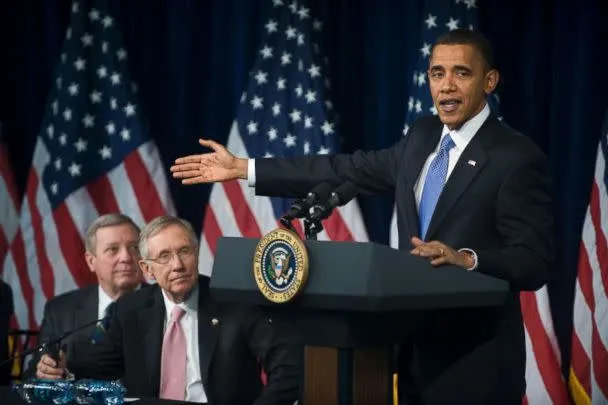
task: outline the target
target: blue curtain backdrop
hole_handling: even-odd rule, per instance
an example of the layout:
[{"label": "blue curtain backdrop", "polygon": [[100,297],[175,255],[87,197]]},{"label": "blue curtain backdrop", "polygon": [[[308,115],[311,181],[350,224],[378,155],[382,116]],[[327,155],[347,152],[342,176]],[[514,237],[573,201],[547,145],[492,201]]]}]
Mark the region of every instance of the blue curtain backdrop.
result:
[{"label": "blue curtain backdrop", "polygon": [[[601,124],[607,109],[608,73],[608,3],[604,0],[520,1],[478,0],[480,30],[492,40],[503,79],[499,91],[503,115],[509,124],[535,140],[550,158],[555,187],[556,236],[558,260],[549,285],[564,360],[569,358],[573,289],[581,227],[588,198]],[[268,2],[248,0],[136,0],[111,3],[127,45],[132,76],[137,82],[150,133],[157,142],[167,167],[178,156],[199,151],[196,138],[203,135],[225,143],[234,112],[255,54]],[[344,150],[387,148],[401,136],[415,59],[422,16],[422,0],[329,0],[312,2],[313,14],[324,19],[324,51],[330,60],[333,98],[341,117],[340,126]],[[66,0],[3,2],[0,6],[0,115],[20,191],[23,191],[53,72],[68,21],[70,2]],[[392,196],[363,198],[361,204],[371,239],[387,243],[392,203]],[[210,187],[183,187],[171,181],[171,190],[179,213],[200,228]]]}]

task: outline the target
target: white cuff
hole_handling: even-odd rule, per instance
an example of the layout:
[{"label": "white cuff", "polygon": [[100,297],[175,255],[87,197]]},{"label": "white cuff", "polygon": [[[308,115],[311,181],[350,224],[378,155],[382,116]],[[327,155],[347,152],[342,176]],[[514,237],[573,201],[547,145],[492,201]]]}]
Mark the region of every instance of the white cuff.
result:
[{"label": "white cuff", "polygon": [[256,182],[255,169],[255,159],[248,159],[247,178],[248,183],[249,187],[255,187]]},{"label": "white cuff", "polygon": [[475,251],[471,249],[467,248],[462,248],[457,251],[459,252],[466,252],[472,255],[474,263],[472,267],[465,269],[468,271],[473,271],[477,269],[478,267],[478,257]]}]

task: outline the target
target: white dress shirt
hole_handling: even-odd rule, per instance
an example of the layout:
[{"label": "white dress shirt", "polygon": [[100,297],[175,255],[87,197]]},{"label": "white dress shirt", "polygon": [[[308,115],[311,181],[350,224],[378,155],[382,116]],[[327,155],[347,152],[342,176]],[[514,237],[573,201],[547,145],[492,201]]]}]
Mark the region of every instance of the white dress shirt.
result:
[{"label": "white dress shirt", "polygon": [[[114,302],[110,297],[103,289],[100,284],[98,287],[98,319],[104,318],[106,314],[105,313],[106,309],[110,304]],[[141,286],[142,285],[138,285],[134,291],[140,290]]]},{"label": "white dress shirt", "polygon": [[450,151],[449,154],[448,169],[445,181],[446,183],[460,157],[464,150],[468,145],[474,136],[490,114],[489,106],[486,104],[484,108],[475,116],[463,124],[461,128],[457,130],[450,131],[448,127],[444,125],[440,139],[435,149],[428,157],[414,186],[415,199],[417,208],[419,208],[421,198],[424,186],[424,180],[428,172],[431,163],[438,153],[441,142],[446,135],[449,133],[455,145]]},{"label": "white dress shirt", "polygon": [[190,295],[187,300],[179,304],[175,304],[173,301],[169,300],[165,292],[161,288],[166,310],[163,331],[165,331],[174,306],[177,305],[183,309],[185,313],[180,320],[180,325],[184,333],[186,339],[187,349],[186,356],[187,360],[186,371],[186,393],[185,400],[192,402],[207,403],[207,398],[202,381],[200,370],[199,345],[198,332],[198,286],[197,285]]},{"label": "white dress shirt", "polygon": [[104,318],[106,309],[113,301],[109,296],[102,288],[99,284],[98,289],[98,315],[97,319],[101,319]]}]

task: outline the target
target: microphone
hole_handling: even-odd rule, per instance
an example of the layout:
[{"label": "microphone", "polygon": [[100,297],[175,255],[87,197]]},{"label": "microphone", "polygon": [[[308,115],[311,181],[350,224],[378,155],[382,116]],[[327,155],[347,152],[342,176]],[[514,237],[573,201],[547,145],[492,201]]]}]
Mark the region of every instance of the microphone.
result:
[{"label": "microphone", "polygon": [[326,219],[336,207],[343,206],[355,197],[358,193],[358,189],[351,181],[346,181],[332,192],[326,204],[317,204],[311,208],[311,212],[309,216],[309,220],[314,223]]},{"label": "microphone", "polygon": [[45,352],[57,362],[59,359],[60,342],[67,337],[81,330],[96,324],[102,322],[108,318],[106,315],[106,317],[81,325],[64,333],[60,336],[42,343],[33,348],[21,353],[15,355],[4,361],[0,362],[0,367],[8,363],[12,363],[15,359],[26,356],[38,351]]},{"label": "microphone", "polygon": [[291,223],[292,220],[296,218],[302,218],[306,216],[310,208],[321,201],[326,200],[331,192],[332,188],[331,183],[325,182],[318,185],[309,192],[305,198],[296,200],[285,214],[280,218],[280,222],[285,226],[293,230]]}]

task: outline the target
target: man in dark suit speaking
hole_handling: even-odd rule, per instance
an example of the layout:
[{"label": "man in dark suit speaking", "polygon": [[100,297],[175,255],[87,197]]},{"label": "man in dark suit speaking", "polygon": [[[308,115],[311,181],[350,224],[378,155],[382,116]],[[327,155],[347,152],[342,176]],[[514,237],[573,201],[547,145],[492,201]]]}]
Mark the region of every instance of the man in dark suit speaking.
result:
[{"label": "man in dark suit speaking", "polygon": [[248,160],[237,158],[220,145],[210,140],[200,140],[201,145],[212,148],[214,152],[177,159],[171,170],[185,184],[224,181],[237,178],[248,180],[258,194],[272,196],[301,197],[321,182],[328,182],[336,186],[350,180],[363,193],[394,192],[397,207],[400,248],[428,259],[435,266],[450,264],[507,280],[512,289],[503,306],[471,312],[466,310],[446,311],[430,314],[420,328],[400,347],[400,395],[402,403],[459,404],[519,404],[525,391],[525,351],[523,327],[518,291],[539,289],[545,282],[553,257],[552,214],[549,179],[546,158],[530,140],[505,125],[490,113],[486,98],[497,86],[500,74],[495,68],[490,44],[481,34],[467,30],[455,30],[441,36],[433,46],[428,72],[429,86],[438,116],[423,118],[414,123],[405,137],[389,149],[344,155]]},{"label": "man in dark suit speaking", "polygon": [[[299,397],[299,382],[298,349],[276,324],[266,317],[260,309],[236,304],[216,303],[209,293],[209,278],[198,274],[197,238],[189,223],[177,217],[157,217],[142,229],[140,238],[141,268],[156,281],[155,285],[125,296],[117,301],[114,315],[105,338],[87,356],[60,361],[58,365],[46,355],[38,365],[38,376],[44,378],[59,378],[68,370],[77,378],[89,377],[107,379],[122,377],[128,395],[134,397],[151,397],[226,405],[266,405],[293,404]],[[263,387],[261,379],[262,366],[267,375],[267,383]]]},{"label": "man in dark suit speaking", "polygon": [[[143,282],[143,275],[138,265],[140,257],[138,249],[139,228],[130,217],[119,213],[110,213],[99,217],[91,223],[85,235],[85,260],[91,272],[95,273],[98,283],[68,292],[51,299],[46,303],[38,341],[45,342],[55,339],[70,331],[104,317],[112,307],[112,303],[121,296],[140,287]],[[60,344],[64,353],[71,357],[79,356],[100,340],[108,323],[103,321],[67,336]],[[40,354],[35,354],[31,360],[26,371],[26,376],[34,377]]]}]

